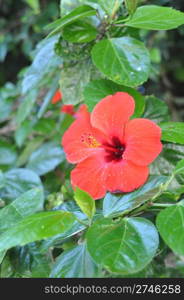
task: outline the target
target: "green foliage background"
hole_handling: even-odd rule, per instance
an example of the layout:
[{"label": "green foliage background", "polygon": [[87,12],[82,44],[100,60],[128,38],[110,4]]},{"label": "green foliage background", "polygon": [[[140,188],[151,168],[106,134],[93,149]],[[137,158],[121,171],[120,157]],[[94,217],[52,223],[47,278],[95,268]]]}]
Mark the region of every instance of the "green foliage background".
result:
[{"label": "green foliage background", "polygon": [[[112,17],[115,2],[119,5],[120,1],[100,1],[66,0],[61,1],[37,0],[18,1],[1,1],[0,34],[0,277],[180,277],[184,278],[184,206],[183,202],[184,184],[184,107],[183,103],[184,91],[184,66],[183,61],[184,35],[183,16],[174,17],[173,30],[154,30],[154,25],[146,29],[132,20],[126,20],[127,12],[125,5],[121,6],[117,13],[116,26],[106,23],[108,14]],[[147,183],[136,191],[123,195],[113,195],[108,192],[105,198],[94,203],[90,196],[79,189],[73,192],[69,178],[72,167],[66,160],[60,144],[62,135],[74,119],[70,116],[60,112],[61,102],[55,105],[51,105],[51,99],[59,87],[63,92],[63,103],[77,106],[84,101],[91,111],[95,104],[106,95],[122,90],[128,92],[134,96],[136,103],[135,117],[143,117],[155,120],[162,128],[163,152],[151,166],[151,175]],[[124,70],[115,60],[115,73],[111,71],[108,58],[112,53],[116,56],[127,56],[134,50],[138,54],[137,68],[142,67],[142,72],[137,72],[125,61],[125,69],[129,71],[125,81]],[[139,6],[148,4],[169,7],[184,11],[184,1],[157,0],[149,1],[139,1]],[[69,12],[81,5],[91,5],[77,12],[68,17]],[[109,63],[104,67],[99,52],[103,57],[104,49],[108,49],[106,59]],[[128,1],[133,4],[127,7],[131,16],[135,11],[135,1]],[[117,54],[117,43],[122,45],[123,52]],[[109,233],[104,234],[104,227],[109,227]],[[79,33],[76,28],[80,28],[84,34]],[[122,76],[117,78],[117,70]],[[97,16],[94,8],[99,10]],[[131,247],[138,253],[137,257]],[[165,18],[172,16],[170,12]],[[151,62],[149,71],[149,58]]]}]

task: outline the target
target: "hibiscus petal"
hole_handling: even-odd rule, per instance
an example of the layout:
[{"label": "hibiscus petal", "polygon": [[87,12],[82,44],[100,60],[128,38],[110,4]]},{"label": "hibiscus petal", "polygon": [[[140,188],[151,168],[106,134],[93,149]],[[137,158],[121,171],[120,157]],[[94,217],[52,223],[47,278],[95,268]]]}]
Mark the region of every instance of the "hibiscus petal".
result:
[{"label": "hibiscus petal", "polygon": [[162,145],[160,141],[161,137],[161,131],[160,127],[153,122],[147,119],[133,119],[126,124],[125,129],[125,133],[124,140],[126,147],[126,149],[123,155],[123,159],[129,160],[138,165],[145,166],[151,163],[159,154],[162,150]]},{"label": "hibiscus petal", "polygon": [[75,114],[76,119],[77,118],[81,118],[80,117],[82,118],[86,116],[86,117],[90,119],[90,113],[89,113],[86,105],[84,104],[82,104],[79,108]]},{"label": "hibiscus petal", "polygon": [[124,123],[128,121],[130,116],[132,115],[134,111],[135,105],[133,98],[128,94],[124,92],[117,92],[116,94],[108,96],[100,101],[94,108],[92,113],[91,116],[91,122],[92,126],[97,128],[99,129],[107,135],[110,136],[117,136],[121,137],[123,133],[123,129]]},{"label": "hibiscus petal", "polygon": [[78,187],[87,192],[95,199],[99,199],[105,196],[106,190],[107,165],[104,161],[104,151],[102,148],[98,154],[99,155],[95,155],[86,159],[78,164],[75,168],[71,173],[71,180],[73,187]]},{"label": "hibiscus petal", "polygon": [[74,105],[70,104],[72,105],[63,105],[61,108],[61,112],[68,114],[73,116],[75,114]]},{"label": "hibiscus petal", "polygon": [[99,145],[100,147],[100,141],[103,137],[103,133],[102,135],[98,130],[92,128],[91,124],[90,123],[90,115],[88,111],[87,110],[86,106],[83,106],[78,115],[77,120],[76,119],[65,133],[62,140],[62,144],[68,161],[72,163],[77,163],[92,155],[96,153],[100,150]]},{"label": "hibiscus petal", "polygon": [[61,90],[57,90],[53,97],[51,101],[52,104],[56,104],[58,102],[62,100],[62,95],[60,91]]},{"label": "hibiscus petal", "polygon": [[149,171],[148,167],[134,165],[133,163],[126,161],[121,161],[123,162],[109,164],[108,171],[108,175],[106,181],[107,190],[111,192],[130,192],[136,189],[145,183],[147,179],[149,172]]}]

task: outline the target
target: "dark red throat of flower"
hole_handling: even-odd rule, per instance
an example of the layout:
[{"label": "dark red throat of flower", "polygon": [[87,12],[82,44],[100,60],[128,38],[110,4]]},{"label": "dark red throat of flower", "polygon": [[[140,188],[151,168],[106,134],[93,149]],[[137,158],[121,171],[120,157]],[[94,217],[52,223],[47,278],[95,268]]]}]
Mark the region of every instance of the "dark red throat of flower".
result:
[{"label": "dark red throat of flower", "polygon": [[109,162],[115,161],[116,162],[120,161],[123,157],[123,154],[125,150],[125,145],[120,141],[118,137],[113,137],[111,143],[105,143],[103,144],[103,148],[104,148],[107,154],[105,157],[106,161]]}]

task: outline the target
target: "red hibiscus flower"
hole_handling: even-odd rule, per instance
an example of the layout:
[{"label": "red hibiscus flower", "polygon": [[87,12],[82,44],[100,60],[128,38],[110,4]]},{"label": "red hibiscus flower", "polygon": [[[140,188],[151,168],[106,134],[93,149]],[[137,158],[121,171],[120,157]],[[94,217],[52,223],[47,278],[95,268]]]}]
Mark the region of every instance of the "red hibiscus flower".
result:
[{"label": "red hibiscus flower", "polygon": [[[75,115],[74,106],[72,105],[63,105],[61,108],[61,112],[63,112],[70,115],[74,116]],[[59,91],[61,90],[57,90],[53,97],[51,101],[52,104],[56,104],[58,102],[62,100],[62,93]]]},{"label": "red hibiscus flower", "polygon": [[67,114],[69,114],[73,116],[75,115],[75,113],[74,106],[72,105],[63,105],[61,108],[61,112],[63,112]]},{"label": "red hibiscus flower", "polygon": [[148,165],[158,156],[162,149],[162,145],[160,141],[161,135],[161,129],[153,122],[147,119],[136,119],[128,120],[134,111],[135,105],[133,98],[128,94],[123,92],[119,92],[103,99],[95,106],[91,115],[84,104],[81,108],[79,116],[64,134],[62,142],[67,159],[71,163],[77,163],[77,165],[71,173],[71,181],[74,188],[77,186],[90,194],[95,199],[103,198],[107,191],[114,192],[130,192],[144,184],[149,174]]},{"label": "red hibiscus flower", "polygon": [[62,95],[60,91],[61,90],[57,90],[53,97],[51,101],[52,104],[56,104],[58,102],[62,100]]}]

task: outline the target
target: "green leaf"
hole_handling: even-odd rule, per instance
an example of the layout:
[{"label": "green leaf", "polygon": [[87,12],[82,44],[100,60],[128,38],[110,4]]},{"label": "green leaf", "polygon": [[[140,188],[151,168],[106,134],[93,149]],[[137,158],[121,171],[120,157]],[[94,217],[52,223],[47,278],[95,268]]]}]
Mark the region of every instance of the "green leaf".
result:
[{"label": "green leaf", "polygon": [[18,147],[21,147],[24,143],[27,137],[31,132],[33,127],[33,122],[29,120],[25,120],[21,125],[15,132],[14,138],[15,138],[16,143]]},{"label": "green leaf", "polygon": [[166,183],[168,181],[168,177],[166,176],[150,176],[149,181],[148,179],[147,183],[137,190],[133,192],[125,194],[126,195],[118,195],[107,193],[104,199],[103,204],[103,214],[105,217],[114,216],[112,217],[117,216],[122,214],[122,212],[127,212],[132,210],[140,206],[149,200],[151,200],[159,191],[162,185]]},{"label": "green leaf", "polygon": [[96,80],[92,81],[88,84],[86,86],[83,93],[84,93],[85,102],[87,105],[90,112],[98,102],[105,97],[109,95],[115,94],[117,92],[121,91],[129,93],[134,98],[135,102],[135,111],[133,117],[137,118],[141,116],[143,114],[144,110],[145,103],[144,98],[139,92],[131,88],[120,85],[117,84],[109,80],[102,79],[100,80]]},{"label": "green leaf", "polygon": [[[63,233],[64,234],[58,234],[44,241],[43,242],[42,247],[42,251],[49,251],[47,250],[51,247],[60,246],[62,242],[66,239],[70,238],[75,235],[80,233],[87,228],[76,220],[71,228]],[[86,222],[86,219],[85,220]]]},{"label": "green leaf", "polygon": [[39,119],[39,120],[35,125],[33,129],[35,132],[46,135],[50,134],[49,135],[54,132],[55,132],[56,128],[56,121],[54,119],[48,118],[41,118],[43,119]]},{"label": "green leaf", "polygon": [[84,4],[87,1],[85,0],[60,0],[60,15],[62,16],[66,15],[80,5]]},{"label": "green leaf", "polygon": [[138,4],[138,0],[125,0],[125,4],[129,14],[133,14],[134,13],[136,9]]},{"label": "green leaf", "polygon": [[80,21],[77,21],[65,27],[63,31],[63,38],[68,41],[74,43],[84,43],[89,42],[95,39],[97,35],[97,31],[96,28],[88,23]]},{"label": "green leaf", "polygon": [[17,158],[17,154],[13,146],[10,144],[2,140],[0,140],[0,167],[3,167],[10,166],[14,164]]},{"label": "green leaf", "polygon": [[[157,158],[150,166],[150,174],[167,175],[171,176],[172,171],[173,173],[176,166],[176,165],[180,160],[184,159],[184,147],[183,145],[167,143],[164,143],[164,145],[163,149],[161,153]],[[180,189],[182,193],[182,191],[184,183],[184,175],[182,174],[176,174],[175,177],[170,184],[168,188],[172,193],[175,192],[177,196]]]},{"label": "green leaf", "polygon": [[31,170],[22,168],[16,168],[4,173],[4,185],[0,191],[0,197],[5,199],[12,200],[18,197],[23,193],[33,188],[43,188],[42,185],[41,181],[37,174]]},{"label": "green leaf", "polygon": [[32,153],[33,152],[43,143],[44,139],[44,137],[42,137],[38,136],[38,137],[31,139],[33,140],[28,141],[24,149],[21,153],[17,161],[17,162],[16,166],[18,167],[22,166],[27,162],[29,158]]},{"label": "green leaf", "polygon": [[116,12],[119,8],[123,1],[121,0],[110,0],[112,1],[106,0],[90,0],[93,2],[97,2],[103,9],[108,15],[113,16],[114,16]]},{"label": "green leaf", "polygon": [[52,142],[49,142],[44,144],[39,148],[32,153],[28,161],[27,168],[32,170],[39,175],[43,175],[55,169],[65,158],[65,157],[64,153],[60,145],[57,144]]},{"label": "green leaf", "polygon": [[7,256],[9,255],[5,256],[2,262],[1,267],[0,274],[0,278],[12,278],[15,273],[15,272],[13,268],[12,261],[11,261],[9,256]]},{"label": "green leaf", "polygon": [[[0,189],[4,187],[5,185],[5,177],[2,171],[0,169]],[[1,200],[0,202],[1,204]]]},{"label": "green leaf", "polygon": [[16,225],[8,230],[4,233],[0,235],[0,247],[1,251],[6,250],[15,246],[20,245],[22,246],[31,242],[41,240],[66,231],[71,228],[75,220],[75,218],[73,214],[67,212],[57,211],[51,212],[43,212],[32,215],[25,218]]},{"label": "green leaf", "polygon": [[153,224],[145,218],[127,218],[117,221],[103,218],[95,222],[87,232],[87,246],[88,250],[95,262],[101,265],[112,272],[124,274],[129,274],[137,272],[143,269],[153,258],[158,247],[158,234]]},{"label": "green leaf", "polygon": [[[31,263],[30,269],[32,278],[48,278],[50,273],[51,267],[51,257],[47,254],[40,253],[40,248],[35,244],[37,243],[32,243],[28,245],[29,252]],[[22,259],[20,262],[20,265],[22,265]]]},{"label": "green leaf", "polygon": [[175,168],[173,172],[176,176],[176,174],[184,173],[184,159],[181,160],[177,163]]},{"label": "green leaf", "polygon": [[0,118],[0,123],[5,121],[9,116],[10,115],[13,108],[13,102],[9,99],[3,99],[0,95],[0,113],[1,111]]},{"label": "green leaf", "polygon": [[[74,9],[81,5],[89,5],[95,9],[99,11],[98,12],[101,18],[104,18],[105,14],[105,13],[99,4],[98,5],[98,0],[60,0],[60,9],[61,15],[62,17],[66,15]],[[93,19],[94,22],[97,26],[99,23],[99,18],[98,20],[97,16],[91,16],[93,17],[89,19]]]},{"label": "green leaf", "polygon": [[13,84],[8,82],[1,88],[0,89],[0,123],[5,121],[10,115],[13,110],[14,102],[13,100],[18,96],[18,91],[17,87]]},{"label": "green leaf", "polygon": [[35,90],[31,90],[26,96],[23,101],[19,106],[16,116],[16,123],[19,125],[29,116],[32,109],[37,99],[37,91]]},{"label": "green leaf", "polygon": [[161,53],[160,49],[155,47],[156,48],[153,48],[149,49],[150,53],[150,57],[151,61],[152,62],[156,64],[162,63],[161,62],[161,58],[162,60]]},{"label": "green leaf", "polygon": [[62,115],[63,118],[59,128],[60,137],[61,137],[73,122],[74,120],[73,116],[72,116],[68,114],[63,113],[63,117]]},{"label": "green leaf", "polygon": [[132,27],[145,29],[150,30],[165,30],[172,29],[176,28],[181,25],[184,24],[184,13],[181,12],[170,7],[164,7],[153,5],[148,5],[144,6],[138,7],[136,11],[132,17],[126,23],[126,25]]},{"label": "green leaf", "polygon": [[6,36],[4,34],[0,34],[0,61],[1,63],[4,62],[5,59],[7,55],[8,51],[8,45],[9,47],[8,43],[9,45],[8,41],[8,37],[6,40]]},{"label": "green leaf", "polygon": [[39,87],[40,82],[42,81],[47,74],[52,74],[52,71],[59,67],[62,63],[62,59],[56,55],[54,50],[55,44],[58,40],[58,36],[54,36],[54,37],[47,39],[42,40],[37,46],[34,56],[34,59],[31,65],[27,70],[24,76],[22,83],[22,93],[26,95],[28,91],[30,91],[36,87]]},{"label": "green leaf", "polygon": [[40,249],[40,245],[41,243],[34,242],[27,245],[23,247],[17,247],[13,250],[11,251],[14,253],[14,257],[16,257],[16,264],[15,268],[17,273],[23,278],[48,278],[50,273],[52,261],[52,257],[46,253],[42,253]]},{"label": "green leaf", "polygon": [[149,53],[142,42],[130,37],[123,37],[117,38],[105,39],[99,42],[93,47],[92,52],[92,56],[93,62],[100,71],[110,79],[118,84],[122,84],[126,86],[135,87],[141,84],[147,80],[149,74],[150,68],[150,62]]},{"label": "green leaf", "polygon": [[6,251],[0,251],[0,264],[1,264],[6,254]]},{"label": "green leaf", "polygon": [[156,222],[157,227],[161,236],[164,240],[167,245],[177,254],[180,255],[184,255],[184,234],[183,236],[184,228],[184,202],[182,201],[175,205],[174,205],[163,210],[158,214]]},{"label": "green leaf", "polygon": [[[58,243],[60,244],[62,240],[70,237],[80,232],[86,228],[87,227],[87,218],[85,214],[81,212],[81,211],[74,201],[65,201],[65,202],[61,204],[58,208],[60,210],[72,213],[73,214],[76,216],[76,219],[72,227],[73,228],[71,228],[63,233],[51,238],[48,240],[44,241],[44,243],[47,248],[51,246],[54,246],[52,245]],[[82,220],[83,224],[78,222],[78,220]],[[85,223],[86,223],[86,227],[85,225],[82,225]]]},{"label": "green leaf", "polygon": [[90,78],[90,63],[85,60],[73,66],[65,68],[62,68],[61,72],[60,89],[61,87],[63,97],[62,100],[64,104],[71,104],[75,105],[83,101],[83,90],[85,85],[89,82]]},{"label": "green leaf", "polygon": [[143,117],[146,118],[150,119],[158,123],[162,122],[166,122],[169,121],[170,117],[169,118],[169,113],[167,104],[159,99],[151,95],[145,97],[145,111]]},{"label": "green leaf", "polygon": [[72,23],[80,19],[82,19],[86,17],[92,16],[96,14],[96,10],[91,7],[87,5],[83,5],[78,7],[68,14],[62,18],[61,18],[50,24],[45,28],[49,30],[52,29],[53,29],[49,35],[48,36],[48,37],[58,33],[59,32],[60,32],[63,27]]},{"label": "green leaf", "polygon": [[52,83],[51,87],[47,93],[44,98],[41,106],[39,110],[37,115],[39,119],[43,116],[46,111],[48,107],[51,102],[52,98],[53,97],[55,93],[58,88],[59,75],[58,77],[57,75],[54,79],[54,81],[52,78]]},{"label": "green leaf", "polygon": [[182,144],[184,144],[184,123],[180,122],[165,122],[158,125],[161,127],[162,131],[162,140],[165,141]]},{"label": "green leaf", "polygon": [[17,274],[15,277],[19,276],[22,278],[48,278],[50,273],[52,261],[52,257],[46,253],[41,253],[40,248],[40,244],[42,243],[35,242],[27,245],[23,247],[17,247],[11,251],[15,254],[13,254],[16,259],[15,264],[13,260],[13,265],[15,269]]},{"label": "green leaf", "polygon": [[71,237],[84,230],[87,226],[86,224],[86,226],[81,223],[78,222],[78,220],[80,220],[84,221],[82,222],[87,224],[87,218],[85,214],[84,215],[74,201],[66,201],[60,205],[57,209],[68,212],[70,212],[76,216],[76,220],[74,221],[73,226],[63,233],[59,234],[48,239],[42,242],[42,252],[48,251],[48,248],[58,245],[60,245],[63,241],[65,239]]},{"label": "green leaf", "polygon": [[15,225],[25,217],[30,215],[42,209],[43,207],[43,202],[44,198],[43,194],[43,190],[36,188],[24,193],[11,203],[0,210],[0,231],[6,230],[11,227]]},{"label": "green leaf", "polygon": [[27,5],[28,3],[33,10],[35,14],[38,14],[40,11],[40,7],[39,0],[25,0],[26,3],[27,1]]},{"label": "green leaf", "polygon": [[53,267],[52,271],[50,275],[51,278],[94,278],[98,276],[98,269],[96,265],[93,261],[86,247],[86,243],[83,243],[63,252],[57,259]]},{"label": "green leaf", "polygon": [[87,215],[89,219],[92,219],[94,215],[96,209],[95,208],[95,202],[93,198],[86,192],[82,190],[77,187],[75,190],[74,194],[74,198],[76,202],[82,211],[83,212]]}]

